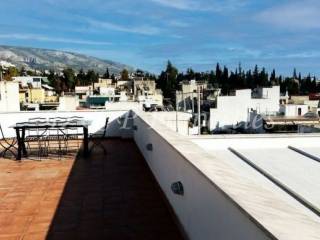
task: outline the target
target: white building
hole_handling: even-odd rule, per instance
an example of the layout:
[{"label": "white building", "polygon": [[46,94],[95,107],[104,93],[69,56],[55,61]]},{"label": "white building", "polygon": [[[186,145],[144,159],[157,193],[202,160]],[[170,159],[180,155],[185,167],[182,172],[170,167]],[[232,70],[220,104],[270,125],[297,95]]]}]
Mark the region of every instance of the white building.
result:
[{"label": "white building", "polygon": [[87,85],[89,86],[76,86],[75,89],[75,93],[81,101],[82,100],[86,100],[88,96],[92,95],[93,93],[93,89],[92,85]]},{"label": "white building", "polygon": [[241,123],[248,123],[253,111],[256,114],[274,114],[279,112],[280,90],[280,86],[276,86],[269,88],[262,88],[255,91],[251,91],[250,89],[240,90],[236,90],[235,95],[233,96],[217,96],[217,108],[210,108],[210,125],[209,127],[210,131],[222,129],[231,127],[237,125]]},{"label": "white building", "polygon": [[309,112],[309,108],[308,105],[301,105],[293,104],[289,104],[287,105],[281,105],[280,108],[280,112],[283,116],[288,117],[293,117],[302,116]]},{"label": "white building", "polygon": [[21,76],[17,77],[13,77],[12,79],[14,82],[18,82],[20,83],[22,87],[28,87],[28,85],[32,85],[33,88],[41,88],[42,86],[42,84],[48,84],[48,80],[47,77],[35,76]]},{"label": "white building", "polygon": [[19,94],[19,83],[7,81],[0,81],[0,112],[11,112],[20,111]]}]

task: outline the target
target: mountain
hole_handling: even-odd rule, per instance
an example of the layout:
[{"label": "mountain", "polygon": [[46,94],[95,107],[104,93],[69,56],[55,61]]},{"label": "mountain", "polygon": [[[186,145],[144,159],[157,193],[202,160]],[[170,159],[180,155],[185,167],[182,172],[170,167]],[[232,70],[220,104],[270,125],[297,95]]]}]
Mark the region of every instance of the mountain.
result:
[{"label": "mountain", "polygon": [[109,68],[109,72],[116,74],[120,72],[125,68],[130,72],[135,71],[132,67],[119,63],[108,60],[104,60],[82,54],[70,52],[44,49],[24,47],[6,46],[0,46],[0,62],[8,64],[12,64],[19,68],[24,67],[27,69],[46,70],[51,70],[60,71],[65,68],[70,67],[78,71],[82,68],[86,71],[92,69],[101,74],[105,73],[106,69]]}]

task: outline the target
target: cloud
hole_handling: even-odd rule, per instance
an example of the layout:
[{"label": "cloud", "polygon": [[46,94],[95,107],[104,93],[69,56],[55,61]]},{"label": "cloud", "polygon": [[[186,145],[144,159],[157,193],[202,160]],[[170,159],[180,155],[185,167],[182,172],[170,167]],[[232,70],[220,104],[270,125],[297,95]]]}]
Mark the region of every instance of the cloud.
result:
[{"label": "cloud", "polygon": [[50,37],[41,35],[33,34],[0,34],[0,39],[8,39],[27,40],[31,40],[47,42],[66,43],[76,44],[89,45],[108,45],[112,44],[110,42],[96,41],[84,40],[80,39],[60,38]]},{"label": "cloud", "polygon": [[320,9],[320,4],[318,1],[310,0],[308,1],[292,2],[274,7],[261,12],[257,17],[258,20],[265,23],[270,24],[277,27],[291,29],[289,30],[296,29],[303,30],[316,29],[320,29],[319,13]]},{"label": "cloud", "polygon": [[151,0],[151,1],[164,6],[167,7],[183,10],[191,10],[199,7],[199,3],[196,2],[191,0]]},{"label": "cloud", "polygon": [[87,21],[91,26],[92,27],[97,28],[101,28],[116,31],[122,32],[139,34],[146,35],[157,35],[161,32],[159,28],[147,25],[143,25],[135,27],[130,27],[118,24],[110,23],[112,22],[100,21],[91,19],[87,19]]},{"label": "cloud", "polygon": [[248,0],[150,0],[150,1],[166,7],[172,8],[180,10],[197,11],[210,11],[214,12],[231,11],[239,9],[239,8],[244,6],[247,4]]}]

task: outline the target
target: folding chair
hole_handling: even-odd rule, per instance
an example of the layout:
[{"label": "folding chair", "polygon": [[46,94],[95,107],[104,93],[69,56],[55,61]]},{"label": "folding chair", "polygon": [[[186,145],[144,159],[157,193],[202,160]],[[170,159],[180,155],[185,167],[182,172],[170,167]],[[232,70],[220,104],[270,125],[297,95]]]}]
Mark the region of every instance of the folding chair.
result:
[{"label": "folding chair", "polygon": [[99,130],[98,132],[91,134],[90,135],[89,139],[92,144],[89,150],[90,154],[94,148],[101,147],[99,148],[103,149],[104,155],[108,154],[107,153],[107,151],[103,143],[103,141],[106,137],[106,133],[108,125],[109,119],[109,117],[107,117],[105,123],[104,128]]},{"label": "folding chair", "polygon": [[46,129],[42,129],[36,128],[39,126],[47,122],[47,118],[38,117],[34,117],[36,118],[32,118],[28,119],[28,124],[32,124],[36,127],[33,129],[27,129],[27,134],[25,138],[25,142],[27,143],[27,150],[28,150],[30,155],[31,155],[35,152],[38,156],[38,160],[42,160],[42,157],[47,157],[48,155],[48,145],[46,141],[46,135],[47,131]]},{"label": "folding chair", "polygon": [[16,156],[16,152],[15,154],[14,150],[18,151],[18,148],[15,146],[17,142],[17,139],[15,138],[5,138],[1,124],[0,125],[0,135],[1,133],[0,140],[0,148],[1,146],[2,150],[0,150],[0,157],[5,157],[8,152],[12,154],[15,158]]}]

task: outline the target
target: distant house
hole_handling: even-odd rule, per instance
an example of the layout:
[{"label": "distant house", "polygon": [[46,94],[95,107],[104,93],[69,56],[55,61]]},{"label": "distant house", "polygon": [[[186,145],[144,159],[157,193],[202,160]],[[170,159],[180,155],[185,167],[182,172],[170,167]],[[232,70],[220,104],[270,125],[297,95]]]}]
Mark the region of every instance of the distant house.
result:
[{"label": "distant house", "polygon": [[34,88],[41,88],[42,86],[42,84],[48,84],[49,82],[47,78],[48,77],[34,76],[17,76],[19,77],[14,77],[11,79],[15,82],[19,82],[20,83],[22,87],[27,87],[31,85]]},{"label": "distant house", "polygon": [[210,130],[212,131],[222,129],[231,128],[242,123],[249,123],[252,119],[252,115],[267,115],[278,114],[280,106],[280,86],[275,86],[270,88],[261,88],[254,91],[250,89],[236,90],[234,96],[218,96],[216,101],[217,107],[210,109]]}]

